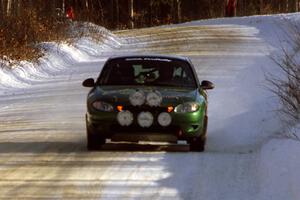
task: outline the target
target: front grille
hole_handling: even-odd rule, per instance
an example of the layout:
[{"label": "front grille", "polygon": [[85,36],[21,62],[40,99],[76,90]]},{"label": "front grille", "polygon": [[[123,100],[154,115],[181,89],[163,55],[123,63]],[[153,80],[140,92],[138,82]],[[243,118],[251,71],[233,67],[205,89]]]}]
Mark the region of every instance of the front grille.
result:
[{"label": "front grille", "polygon": [[131,124],[133,125],[127,126],[121,126],[118,124],[112,125],[111,127],[111,131],[114,132],[126,132],[135,133],[133,132],[142,133],[150,133],[148,132],[158,133],[175,134],[178,130],[179,128],[171,125],[167,127],[163,127],[157,124],[158,125],[152,124],[150,127],[146,128],[141,127],[136,123]]},{"label": "front grille", "polygon": [[167,108],[165,107],[152,107],[145,105],[141,106],[124,106],[123,110],[128,110],[133,113],[136,114],[137,114],[144,111],[144,112],[148,111],[152,113],[155,116],[162,112],[167,112]]}]

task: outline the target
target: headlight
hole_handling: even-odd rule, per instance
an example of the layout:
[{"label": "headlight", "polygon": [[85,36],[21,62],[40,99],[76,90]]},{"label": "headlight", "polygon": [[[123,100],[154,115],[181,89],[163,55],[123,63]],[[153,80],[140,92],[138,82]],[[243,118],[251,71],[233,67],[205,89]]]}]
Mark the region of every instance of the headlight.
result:
[{"label": "headlight", "polygon": [[117,120],[121,126],[128,126],[132,124],[133,120],[133,114],[129,111],[123,111],[119,112],[117,116]]},{"label": "headlight", "polygon": [[141,91],[137,91],[135,92],[129,96],[130,103],[134,106],[140,106],[144,104],[145,100],[145,98],[146,98],[144,93]]},{"label": "headlight", "polygon": [[158,91],[154,91],[154,92],[149,93],[146,98],[148,105],[153,107],[157,107],[161,104],[162,100],[162,96],[161,95]]},{"label": "headlight", "polygon": [[186,102],[188,103],[184,103],[179,105],[175,107],[174,112],[180,113],[193,112],[197,111],[199,108],[199,104],[194,102]]},{"label": "headlight", "polygon": [[92,105],[95,109],[100,111],[109,112],[113,111],[113,106],[108,103],[107,103],[100,101],[96,101],[92,103]]},{"label": "headlight", "polygon": [[163,112],[159,114],[158,118],[158,122],[161,126],[165,127],[170,125],[172,121],[172,119],[169,113]]},{"label": "headlight", "polygon": [[141,127],[146,128],[150,127],[153,123],[153,115],[149,112],[141,112],[140,114],[139,112],[137,119],[138,123]]}]

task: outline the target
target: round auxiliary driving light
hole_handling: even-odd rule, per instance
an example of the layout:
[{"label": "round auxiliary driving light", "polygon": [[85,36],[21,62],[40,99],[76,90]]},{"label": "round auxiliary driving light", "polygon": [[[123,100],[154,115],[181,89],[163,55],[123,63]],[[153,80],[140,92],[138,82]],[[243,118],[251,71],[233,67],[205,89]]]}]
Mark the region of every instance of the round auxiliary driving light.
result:
[{"label": "round auxiliary driving light", "polygon": [[150,127],[153,123],[153,115],[149,112],[142,112],[138,114],[137,120],[139,125],[144,128]]},{"label": "round auxiliary driving light", "polygon": [[118,123],[122,126],[128,126],[132,124],[133,120],[133,114],[129,111],[122,111],[117,114],[117,119]]},{"label": "round auxiliary driving light", "polygon": [[140,106],[144,104],[146,98],[144,92],[140,91],[137,91],[133,93],[129,96],[130,103],[134,106]]},{"label": "round auxiliary driving light", "polygon": [[165,127],[170,125],[172,121],[171,115],[165,112],[161,113],[160,113],[158,117],[158,122],[160,125]]},{"label": "round auxiliary driving light", "polygon": [[146,98],[147,102],[148,105],[151,106],[155,107],[160,106],[161,102],[162,102],[162,98],[161,94],[157,91],[155,91],[150,93],[149,93]]}]

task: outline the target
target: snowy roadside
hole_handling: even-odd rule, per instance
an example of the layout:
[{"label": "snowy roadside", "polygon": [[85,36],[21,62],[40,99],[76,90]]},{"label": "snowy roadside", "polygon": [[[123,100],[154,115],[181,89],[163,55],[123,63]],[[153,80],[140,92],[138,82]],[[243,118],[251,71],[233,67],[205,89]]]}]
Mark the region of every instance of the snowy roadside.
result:
[{"label": "snowy roadside", "polygon": [[63,43],[58,44],[54,42],[51,42],[40,44],[45,51],[45,55],[34,64],[26,61],[23,61],[17,65],[9,67],[5,67],[6,63],[2,61],[2,67],[0,67],[0,96],[12,93],[13,92],[20,92],[20,89],[29,88],[42,82],[53,78],[57,75],[67,70],[71,71],[72,75],[72,65],[73,65],[79,62],[92,62],[99,61],[101,55],[104,51],[106,52],[111,50],[120,48],[122,41],[117,37],[105,28],[96,26],[91,24],[86,24],[84,28],[88,31],[91,29],[95,35],[99,35],[100,41],[96,41],[89,37],[82,37],[73,44]]},{"label": "snowy roadside", "polygon": [[287,139],[282,138],[278,139],[273,139],[269,141],[262,147],[260,155],[259,173],[260,181],[260,190],[261,188],[259,199],[263,200],[276,199],[280,199],[295,200],[300,198],[300,193],[299,189],[300,185],[300,154],[299,156],[300,148],[300,142],[292,139]]},{"label": "snowy roadside", "polygon": [[[300,124],[298,126],[286,129],[276,135],[272,136],[262,144],[260,151],[258,153],[258,170],[259,184],[260,191],[258,197],[259,200],[280,199],[300,199],[300,170],[299,172],[300,164]],[[259,31],[259,35],[270,45],[271,55],[281,55],[282,46],[289,48],[286,36],[286,32],[289,32],[288,21],[295,23],[300,23],[300,13],[292,14],[247,17],[226,19],[205,20],[186,23],[190,25],[245,25],[254,27]],[[270,72],[276,76],[281,76],[281,72],[277,69]],[[269,65],[273,62],[265,63],[259,63],[258,61],[257,65]],[[291,134],[291,138],[286,137]]]}]

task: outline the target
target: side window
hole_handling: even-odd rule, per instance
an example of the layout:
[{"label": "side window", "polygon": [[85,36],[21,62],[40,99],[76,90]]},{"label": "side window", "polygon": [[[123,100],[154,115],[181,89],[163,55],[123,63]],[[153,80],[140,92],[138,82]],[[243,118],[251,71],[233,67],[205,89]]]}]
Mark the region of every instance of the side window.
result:
[{"label": "side window", "polygon": [[98,84],[102,85],[103,84],[107,84],[109,79],[109,76],[111,72],[111,68],[109,67],[104,66],[102,71],[98,78]]}]

